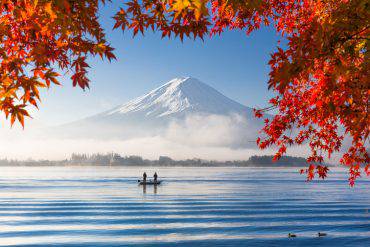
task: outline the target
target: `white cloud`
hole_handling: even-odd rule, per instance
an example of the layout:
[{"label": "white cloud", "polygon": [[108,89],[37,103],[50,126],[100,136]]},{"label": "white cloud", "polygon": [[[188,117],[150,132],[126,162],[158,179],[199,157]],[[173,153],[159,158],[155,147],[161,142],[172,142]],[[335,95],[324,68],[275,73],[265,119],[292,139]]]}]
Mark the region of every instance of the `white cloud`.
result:
[{"label": "white cloud", "polygon": [[165,134],[166,139],[178,143],[190,146],[217,147],[232,147],[236,148],[249,147],[255,147],[255,142],[257,131],[253,125],[247,122],[247,120],[239,115],[224,116],[220,115],[191,115],[181,122],[179,121],[175,121],[171,122]]},{"label": "white cloud", "polygon": [[161,155],[169,156],[175,159],[200,158],[204,159],[225,160],[234,160],[247,159],[250,155],[270,153],[267,151],[262,152],[255,149],[234,149],[227,147],[192,146],[171,141],[162,137],[157,136],[155,137],[139,138],[122,141],[106,140],[80,139],[76,140],[70,139],[59,140],[53,139],[27,139],[7,141],[5,144],[2,139],[1,144],[0,157],[23,159],[31,158],[36,159],[61,159],[68,158],[71,153],[97,153],[116,152],[125,155],[139,155],[151,159],[156,159]]},{"label": "white cloud", "polygon": [[[28,128],[24,131],[18,128],[10,129],[3,127],[0,131],[0,157],[23,159],[31,158],[36,159],[64,159],[69,157],[71,153],[98,153],[115,152],[125,155],[139,155],[145,158],[156,159],[161,155],[169,156],[175,159],[179,159],[196,158],[218,160],[240,160],[247,159],[252,155],[258,155],[273,154],[273,150],[258,150],[255,144],[257,133],[256,125],[248,122],[245,118],[237,115],[228,116],[212,115],[193,115],[181,121],[175,121],[169,124],[168,128],[160,135],[120,140],[107,139],[103,140],[92,139],[88,137],[75,139],[69,138],[70,139],[53,138],[43,136],[39,128]],[[308,152],[306,147],[291,148],[289,154],[301,156]]]}]

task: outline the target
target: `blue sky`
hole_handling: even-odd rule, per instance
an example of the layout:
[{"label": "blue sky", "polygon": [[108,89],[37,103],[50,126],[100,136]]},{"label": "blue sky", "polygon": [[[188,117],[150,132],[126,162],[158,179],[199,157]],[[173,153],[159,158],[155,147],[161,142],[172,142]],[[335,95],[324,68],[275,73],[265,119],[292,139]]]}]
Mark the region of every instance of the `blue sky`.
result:
[{"label": "blue sky", "polygon": [[110,63],[94,58],[89,59],[91,67],[89,74],[91,81],[90,90],[84,91],[78,88],[72,88],[68,74],[62,79],[63,87],[54,86],[45,93],[39,111],[33,112],[34,121],[49,125],[59,124],[79,119],[106,110],[143,94],[175,77],[182,76],[193,76],[215,88],[227,96],[247,106],[265,106],[270,94],[267,89],[269,68],[267,64],[271,54],[275,49],[279,38],[272,28],[263,28],[247,37],[244,32],[236,31],[228,32],[210,39],[206,38],[204,42],[200,40],[186,40],[182,42],[178,39],[161,39],[160,34],[148,32],[143,36],[139,35],[133,38],[131,33],[112,29],[114,22],[111,18],[119,7],[116,3],[112,3],[101,9],[101,22],[106,31],[108,40],[115,49],[117,60]]}]

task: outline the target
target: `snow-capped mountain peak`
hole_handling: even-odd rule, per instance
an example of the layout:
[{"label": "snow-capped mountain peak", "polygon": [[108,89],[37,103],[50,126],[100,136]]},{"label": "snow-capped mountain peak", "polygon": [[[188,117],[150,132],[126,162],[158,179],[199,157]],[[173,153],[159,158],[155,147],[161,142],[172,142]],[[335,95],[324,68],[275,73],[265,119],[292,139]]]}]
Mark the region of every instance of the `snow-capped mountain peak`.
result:
[{"label": "snow-capped mountain peak", "polygon": [[[159,87],[142,96],[125,103],[105,112],[61,126],[59,131],[53,130],[53,132],[58,132],[64,137],[106,139],[112,138],[116,139],[125,138],[125,139],[152,136],[165,136],[177,131],[183,132],[194,127],[196,129],[203,125],[197,123],[204,121],[204,126],[210,126],[224,132],[225,140],[241,129],[244,137],[246,133],[257,133],[256,126],[260,126],[260,123],[254,120],[252,109],[242,105],[225,96],[213,88],[195,78],[189,77],[180,77],[171,80]],[[178,124],[185,124],[185,130],[177,129]]]},{"label": "snow-capped mountain peak", "polygon": [[128,115],[135,114],[144,115],[148,117],[152,117],[159,118],[174,115],[183,114],[189,112],[201,112],[226,115],[233,112],[240,113],[250,109],[226,97],[211,87],[195,78],[189,77],[180,77],[173,79],[159,87],[144,95],[115,108],[110,111],[106,112],[106,115]]}]

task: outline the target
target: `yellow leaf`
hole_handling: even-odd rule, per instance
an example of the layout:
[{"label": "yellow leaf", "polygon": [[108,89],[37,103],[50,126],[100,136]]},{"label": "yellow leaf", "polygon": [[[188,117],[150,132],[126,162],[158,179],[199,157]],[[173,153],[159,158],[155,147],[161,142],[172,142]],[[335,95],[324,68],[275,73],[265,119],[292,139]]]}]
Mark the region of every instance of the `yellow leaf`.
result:
[{"label": "yellow leaf", "polygon": [[12,81],[9,77],[5,77],[2,81],[2,84],[5,86],[9,86],[12,82]]},{"label": "yellow leaf", "polygon": [[189,0],[178,0],[173,4],[172,9],[173,10],[177,12],[183,12],[181,11],[189,7],[191,4]]},{"label": "yellow leaf", "polygon": [[52,5],[51,2],[49,2],[45,4],[45,10],[50,16],[52,20],[56,18],[57,17],[53,11],[52,9]]},{"label": "yellow leaf", "polygon": [[193,1],[195,8],[194,7],[194,12],[196,20],[199,20],[201,16],[207,16],[208,14],[208,10],[206,6],[206,4],[207,0],[197,0]]}]

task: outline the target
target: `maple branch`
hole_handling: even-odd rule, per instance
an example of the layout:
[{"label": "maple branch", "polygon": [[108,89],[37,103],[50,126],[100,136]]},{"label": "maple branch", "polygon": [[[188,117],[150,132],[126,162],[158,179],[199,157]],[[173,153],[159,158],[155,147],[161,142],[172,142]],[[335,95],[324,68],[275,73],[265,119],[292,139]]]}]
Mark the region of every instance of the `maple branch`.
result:
[{"label": "maple branch", "polygon": [[[364,32],[369,29],[370,29],[370,25],[368,26],[367,26],[363,29],[349,36],[348,36],[342,40],[342,43],[344,43],[348,41],[348,40],[355,39],[354,37]],[[355,38],[358,39],[364,39],[368,40],[370,38],[365,37],[367,38],[360,37],[362,38]]]},{"label": "maple branch", "polygon": [[278,107],[274,105],[272,106],[271,106],[263,108],[258,109],[258,111],[263,112],[267,112],[278,108]]}]

